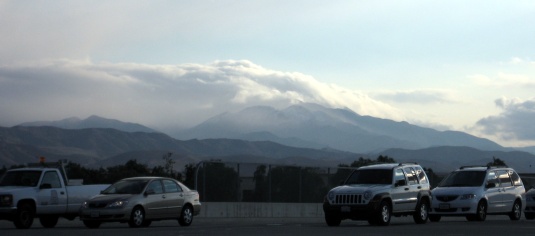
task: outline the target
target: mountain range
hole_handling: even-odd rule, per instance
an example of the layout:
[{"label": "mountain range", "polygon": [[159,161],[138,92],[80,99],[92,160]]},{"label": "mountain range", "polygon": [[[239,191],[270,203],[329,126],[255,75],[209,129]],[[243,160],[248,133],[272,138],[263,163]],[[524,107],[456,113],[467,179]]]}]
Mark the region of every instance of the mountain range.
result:
[{"label": "mountain range", "polygon": [[400,162],[412,161],[417,162],[438,172],[447,172],[464,165],[483,165],[492,161],[492,157],[500,158],[520,172],[533,172],[531,165],[535,166],[535,154],[505,148],[489,140],[476,137],[465,133],[452,131],[439,131],[402,122],[359,115],[347,109],[332,109],[313,104],[292,105],[280,110],[270,107],[258,106],[248,108],[236,113],[224,113],[209,119],[190,129],[176,132],[171,135],[138,124],[92,116],[86,119],[70,118],[58,121],[25,123],[12,127],[0,127],[0,165],[8,166],[36,161],[38,156],[44,156],[50,161],[66,159],[92,167],[110,166],[122,164],[131,159],[135,159],[150,166],[163,165],[163,156],[171,153],[177,170],[188,164],[197,163],[203,160],[220,160],[228,162],[257,163],[335,167],[339,164],[349,164],[361,157],[374,159],[379,155],[386,155]]},{"label": "mountain range", "polygon": [[424,128],[404,122],[400,122],[368,116],[362,116],[348,109],[336,109],[328,108],[315,104],[302,104],[290,106],[284,109],[278,110],[272,107],[258,106],[248,108],[236,113],[223,113],[187,130],[172,135],[178,139],[205,138],[231,138],[249,140],[268,140],[292,146],[312,148],[323,148],[327,147],[345,151],[360,153],[370,153],[379,152],[391,148],[419,149],[436,146],[468,146],[483,150],[506,150],[501,146],[487,139],[479,138],[462,132],[452,131],[439,131],[429,128]]}]

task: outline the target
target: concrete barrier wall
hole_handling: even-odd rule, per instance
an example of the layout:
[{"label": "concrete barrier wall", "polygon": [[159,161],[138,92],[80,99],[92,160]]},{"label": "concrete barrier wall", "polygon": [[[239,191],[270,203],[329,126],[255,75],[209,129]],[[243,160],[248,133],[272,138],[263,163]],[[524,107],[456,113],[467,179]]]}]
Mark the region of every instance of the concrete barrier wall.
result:
[{"label": "concrete barrier wall", "polygon": [[212,217],[233,218],[272,218],[311,217],[324,217],[322,203],[263,203],[241,202],[204,202],[203,201],[200,214],[196,217],[204,217],[208,218]]}]

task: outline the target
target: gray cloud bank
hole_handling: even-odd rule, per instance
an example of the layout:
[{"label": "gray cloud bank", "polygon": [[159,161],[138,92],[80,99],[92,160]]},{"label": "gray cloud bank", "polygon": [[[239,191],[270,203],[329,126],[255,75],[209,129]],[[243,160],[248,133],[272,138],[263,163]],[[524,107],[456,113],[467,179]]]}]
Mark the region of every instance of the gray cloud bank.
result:
[{"label": "gray cloud bank", "polygon": [[490,116],[479,120],[476,124],[475,128],[488,135],[495,135],[504,140],[512,140],[531,141],[535,140],[535,127],[534,123],[535,119],[535,97],[524,101],[519,99],[513,99],[501,98],[496,100],[495,103],[498,107],[502,109],[502,113],[495,116]]}]

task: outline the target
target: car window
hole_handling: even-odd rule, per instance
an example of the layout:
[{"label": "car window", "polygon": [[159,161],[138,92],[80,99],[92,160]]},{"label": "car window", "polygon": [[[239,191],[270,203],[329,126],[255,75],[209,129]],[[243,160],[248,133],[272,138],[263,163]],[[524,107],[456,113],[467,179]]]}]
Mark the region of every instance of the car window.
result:
[{"label": "car window", "polygon": [[146,185],[148,181],[149,180],[122,180],[113,184],[103,191],[101,192],[104,194],[138,194],[142,192]]},{"label": "car window", "polygon": [[49,184],[51,188],[62,188],[61,183],[58,175],[57,172],[53,171],[48,171],[44,174],[43,179],[41,185],[45,184]]},{"label": "car window", "polygon": [[[400,180],[405,181],[406,179],[404,174],[402,170],[403,169],[396,169],[394,175],[394,183],[398,184]],[[407,183],[403,184],[406,185],[406,184]]]},{"label": "car window", "polygon": [[428,182],[427,178],[424,171],[419,167],[415,167],[416,174],[418,178],[420,183],[423,184],[427,184]]},{"label": "car window", "polygon": [[148,185],[147,190],[153,190],[155,194],[159,194],[163,193],[163,188],[160,180],[154,180]]},{"label": "car window", "polygon": [[508,173],[508,171],[504,170],[499,170],[498,172],[497,170],[498,177],[500,181],[500,187],[507,187],[512,186],[512,183]]},{"label": "car window", "polygon": [[510,169],[509,173],[513,182],[513,185],[518,186],[522,186],[522,182],[518,174],[515,172],[511,170]]},{"label": "car window", "polygon": [[415,171],[410,167],[405,167],[404,170],[407,176],[408,181],[409,185],[419,184],[418,183],[417,176],[415,175]]},{"label": "car window", "polygon": [[489,171],[487,175],[487,184],[491,184],[492,183],[496,184],[496,186],[499,186],[499,182],[495,172],[493,171]]},{"label": "car window", "polygon": [[469,170],[471,171],[455,171],[451,173],[445,178],[440,182],[439,187],[471,187],[482,186],[485,180],[486,171],[475,171]]},{"label": "car window", "polygon": [[180,192],[182,191],[179,185],[175,182],[171,180],[163,180],[164,188],[165,188],[165,192],[169,193],[176,192]]},{"label": "car window", "polygon": [[358,169],[351,174],[346,181],[346,184],[392,184],[392,170],[386,169]]}]

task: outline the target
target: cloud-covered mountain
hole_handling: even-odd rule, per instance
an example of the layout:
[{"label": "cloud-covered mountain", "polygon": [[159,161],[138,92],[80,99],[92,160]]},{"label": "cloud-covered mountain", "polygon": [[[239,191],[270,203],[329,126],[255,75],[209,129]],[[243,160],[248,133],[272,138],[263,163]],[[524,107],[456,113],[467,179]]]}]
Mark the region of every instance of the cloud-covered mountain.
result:
[{"label": "cloud-covered mountain", "polygon": [[51,126],[66,129],[75,129],[98,128],[111,128],[127,132],[149,132],[147,133],[158,132],[143,125],[129,122],[125,122],[113,119],[109,119],[93,115],[85,119],[81,119],[74,117],[64,119],[57,121],[44,121],[26,122],[19,125],[20,126]]},{"label": "cloud-covered mountain", "polygon": [[287,145],[294,145],[303,147],[320,148],[328,147],[341,150],[359,153],[377,152],[385,149],[394,148],[419,149],[435,146],[468,146],[483,150],[500,150],[504,148],[489,140],[476,137],[462,132],[450,131],[439,131],[410,124],[406,122],[397,122],[392,120],[376,118],[369,116],[362,116],[348,109],[336,109],[328,108],[315,104],[305,103],[297,105],[293,105],[281,110],[266,106],[258,106],[250,107],[235,113],[224,113],[209,119],[194,128],[176,134],[177,138],[185,139],[196,138],[241,138],[249,140],[259,139],[257,135],[261,135],[268,140],[280,142]]}]

